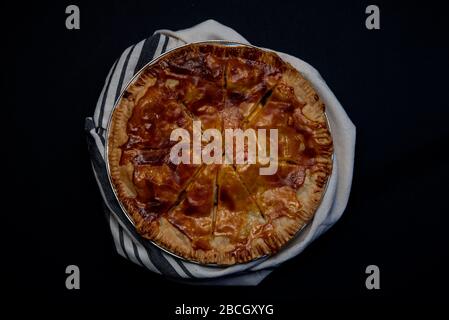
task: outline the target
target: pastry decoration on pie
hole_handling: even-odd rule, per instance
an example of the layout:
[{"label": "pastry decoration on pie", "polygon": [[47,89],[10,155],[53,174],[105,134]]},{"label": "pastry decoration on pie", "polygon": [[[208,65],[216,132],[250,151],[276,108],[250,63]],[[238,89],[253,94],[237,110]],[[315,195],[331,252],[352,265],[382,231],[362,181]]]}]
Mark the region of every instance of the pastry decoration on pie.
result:
[{"label": "pastry decoration on pie", "polygon": [[[325,186],[332,169],[332,141],[324,111],[325,107],[319,96],[304,76],[274,53],[247,46],[226,46],[218,44],[197,43],[175,49],[147,66],[126,89],[113,112],[108,131],[108,159],[112,183],[118,197],[141,235],[183,258],[205,264],[229,265],[247,262],[260,257],[276,253],[313,217],[325,190]],[[192,163],[174,164],[170,158],[170,150],[178,142],[171,139],[172,130],[183,129],[192,136],[195,122],[201,123],[200,130],[216,129],[223,133],[229,129],[251,130],[277,129],[277,146],[276,171],[269,175],[260,175],[260,169],[268,165],[258,160],[254,163],[237,163],[222,153],[223,160],[220,164]],[[266,150],[270,150],[272,140],[266,139]],[[264,142],[256,135],[257,146]]]}]

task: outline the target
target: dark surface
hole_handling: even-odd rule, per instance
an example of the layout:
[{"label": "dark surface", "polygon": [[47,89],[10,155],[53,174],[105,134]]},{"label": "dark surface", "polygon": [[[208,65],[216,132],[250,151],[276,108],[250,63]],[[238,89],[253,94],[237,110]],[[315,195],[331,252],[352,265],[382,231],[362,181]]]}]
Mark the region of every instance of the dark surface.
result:
[{"label": "dark surface", "polygon": [[[356,301],[370,303],[444,301],[447,297],[447,263],[448,203],[447,199],[448,163],[446,155],[449,141],[448,108],[448,28],[447,9],[441,4],[428,2],[424,4],[377,2],[381,11],[381,30],[370,31],[365,28],[365,1],[342,2],[300,1],[289,3],[226,1],[226,5],[185,1],[175,5],[172,1],[110,1],[102,5],[78,1],[59,1],[49,5],[39,0],[37,4],[2,9],[3,14],[15,18],[3,27],[9,45],[2,50],[13,54],[6,67],[14,61],[14,70],[3,75],[7,91],[9,131],[5,137],[7,148],[2,153],[6,162],[5,173],[13,174],[12,183],[4,183],[11,192],[2,211],[6,217],[8,260],[13,267],[14,295],[22,298],[29,295],[35,301],[75,303],[88,302],[134,302],[145,308],[151,306],[163,314],[170,314],[176,303],[275,303],[281,315],[312,302],[340,301],[350,304]],[[126,47],[147,37],[156,29],[165,28],[175,30],[192,26],[208,18],[212,18],[237,30],[252,43],[298,56],[318,69],[344,107],[357,128],[357,145],[352,193],[345,214],[333,228],[309,247],[304,253],[281,266],[257,288],[209,288],[180,285],[148,272],[116,255],[101,207],[100,195],[91,171],[83,129],[84,118],[92,114],[107,73],[113,62]],[[381,289],[376,291],[365,290],[365,267],[370,264],[379,265],[381,272]],[[75,264],[81,268],[81,289],[76,291],[65,290],[65,266]],[[81,30],[66,30],[65,25],[65,7],[73,3],[79,5],[81,12]],[[10,88],[13,73],[16,88]]]}]

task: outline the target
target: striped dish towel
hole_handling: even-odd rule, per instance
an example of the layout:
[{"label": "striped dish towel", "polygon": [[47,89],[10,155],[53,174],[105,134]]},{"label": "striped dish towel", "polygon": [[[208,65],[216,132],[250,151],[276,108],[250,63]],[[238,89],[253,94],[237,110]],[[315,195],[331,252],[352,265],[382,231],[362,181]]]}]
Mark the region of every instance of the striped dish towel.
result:
[{"label": "striped dish towel", "polygon": [[312,83],[325,103],[334,141],[334,160],[333,169],[324,198],[312,222],[307,225],[300,234],[278,253],[274,256],[243,264],[226,267],[210,267],[188,262],[166,253],[140,237],[121,209],[109,184],[104,156],[106,127],[113,107],[121,92],[133,75],[154,58],[168,50],[191,42],[209,40],[227,40],[246,43],[249,42],[233,30],[213,20],[208,20],[191,28],[175,32],[168,30],[158,30],[150,37],[126,49],[112,67],[107,77],[95,109],[94,116],[86,119],[85,126],[93,171],[103,199],[104,209],[107,216],[117,252],[127,259],[151,271],[175,280],[188,283],[218,285],[257,285],[278,265],[302,252],[306,246],[336,222],[341,216],[346,206],[351,186],[353,166],[355,138],[355,128],[342,107],[316,70],[305,62],[283,53],[278,53],[281,57],[303,73]]}]

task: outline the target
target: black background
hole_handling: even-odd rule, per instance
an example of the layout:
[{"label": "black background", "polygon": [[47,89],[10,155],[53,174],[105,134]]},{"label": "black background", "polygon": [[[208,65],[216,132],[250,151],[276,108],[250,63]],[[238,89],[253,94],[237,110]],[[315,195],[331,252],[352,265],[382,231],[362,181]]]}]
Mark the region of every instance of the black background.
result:
[{"label": "black background", "polygon": [[[447,150],[449,138],[448,119],[448,9],[440,3],[385,2],[263,1],[181,1],[109,1],[102,4],[84,1],[56,1],[50,4],[40,1],[31,5],[19,2],[2,8],[7,44],[2,50],[11,54],[2,77],[6,91],[3,110],[7,110],[5,123],[11,127],[4,139],[5,176],[12,174],[12,183],[4,183],[9,191],[3,214],[7,219],[7,259],[12,264],[13,298],[32,297],[34,301],[74,304],[106,302],[119,305],[126,302],[167,315],[173,313],[175,304],[264,303],[276,304],[278,315],[316,303],[327,304],[330,300],[339,303],[425,302],[446,300],[448,247]],[[175,30],[190,27],[210,17],[235,29],[254,44],[295,55],[317,68],[344,107],[357,128],[357,144],[352,192],[346,211],[338,223],[297,257],[279,267],[257,288],[198,287],[178,284],[146,271],[116,255],[101,207],[101,198],[92,174],[83,129],[84,118],[92,114],[109,68],[125,48],[149,36],[154,30],[164,28]],[[365,287],[365,267],[370,264],[379,265],[381,272],[381,289],[369,291]],[[365,7],[377,3],[381,12],[381,31],[365,29]],[[65,266],[77,264],[81,271],[81,289],[69,291],[65,287]],[[81,12],[81,30],[65,29],[65,7],[77,3]]]}]

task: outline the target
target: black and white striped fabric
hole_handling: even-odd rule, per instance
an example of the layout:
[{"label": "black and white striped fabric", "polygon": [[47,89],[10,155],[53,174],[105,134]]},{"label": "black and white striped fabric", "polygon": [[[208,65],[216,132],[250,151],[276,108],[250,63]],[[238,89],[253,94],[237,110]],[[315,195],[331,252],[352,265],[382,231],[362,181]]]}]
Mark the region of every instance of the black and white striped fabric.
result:
[{"label": "black and white striped fabric", "polygon": [[[320,92],[326,103],[326,94],[329,102],[335,106],[336,126],[344,131],[347,139],[343,144],[344,149],[341,158],[347,158],[343,178],[339,180],[339,187],[344,191],[340,195],[338,204],[335,203],[337,181],[335,172],[336,160],[334,164],[334,171],[323,203],[317,213],[313,224],[307,227],[308,231],[302,232],[294,244],[276,256],[226,268],[202,266],[179,259],[161,250],[139,236],[121,209],[109,184],[104,156],[106,127],[114,105],[124,88],[133,76],[151,60],[168,50],[190,42],[221,39],[247,43],[245,39],[233,30],[212,20],[208,20],[194,27],[176,32],[165,30],[156,31],[154,35],[126,49],[112,67],[107,77],[95,109],[94,116],[86,119],[85,124],[93,171],[103,198],[105,212],[107,216],[117,252],[125,258],[151,271],[179,281],[190,283],[220,285],[256,285],[266,277],[277,265],[299,253],[315,238],[339,219],[346,205],[352,177],[352,163],[354,149],[355,129],[339,103],[313,68],[296,58],[280,54],[286,60],[296,59],[295,63],[289,62],[305,73],[320,81],[319,85],[324,88],[325,92]],[[332,126],[332,114],[328,116]],[[336,130],[333,126],[332,131],[334,136]]]}]

